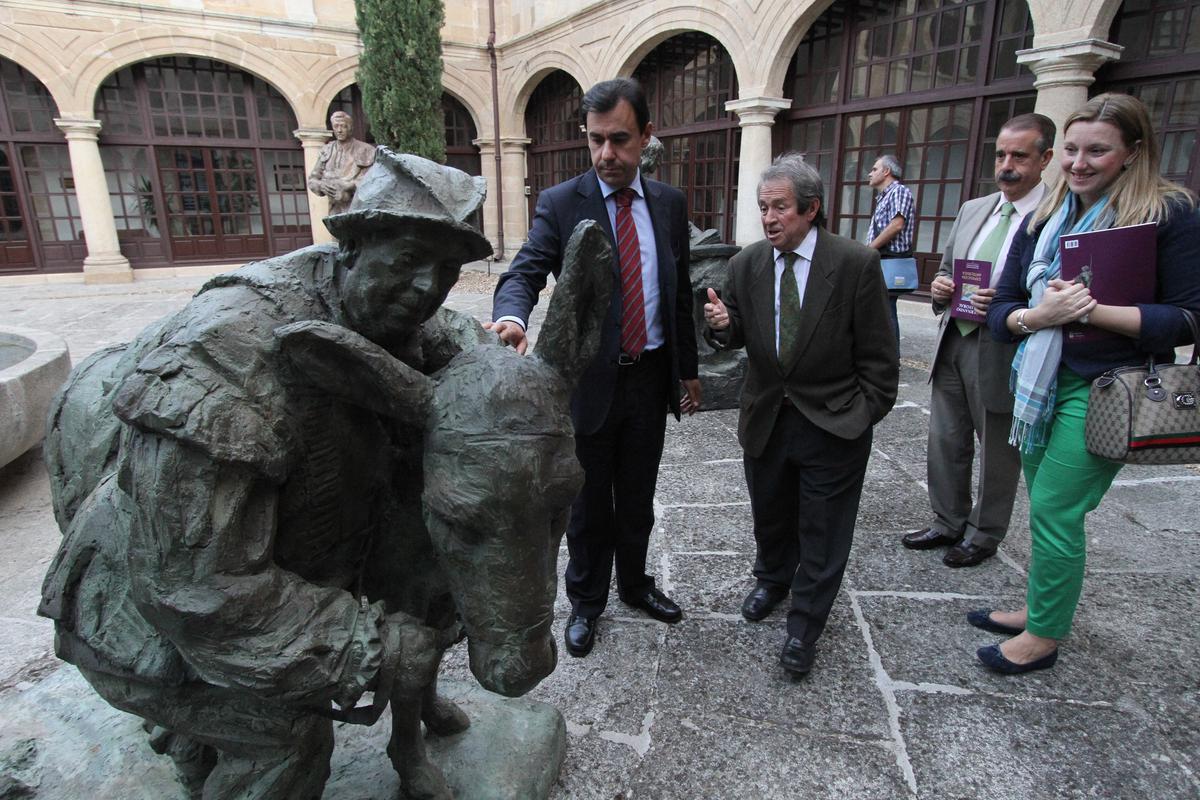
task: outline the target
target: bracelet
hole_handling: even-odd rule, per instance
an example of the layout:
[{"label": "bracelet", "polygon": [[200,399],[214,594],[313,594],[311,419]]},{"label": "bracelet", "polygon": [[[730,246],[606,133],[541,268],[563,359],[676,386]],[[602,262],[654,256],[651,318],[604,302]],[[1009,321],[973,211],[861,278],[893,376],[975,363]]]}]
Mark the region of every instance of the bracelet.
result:
[{"label": "bracelet", "polygon": [[1026,308],[1017,312],[1015,323],[1022,334],[1029,335],[1035,333],[1035,330],[1029,327],[1024,321],[1025,314],[1030,310]]}]

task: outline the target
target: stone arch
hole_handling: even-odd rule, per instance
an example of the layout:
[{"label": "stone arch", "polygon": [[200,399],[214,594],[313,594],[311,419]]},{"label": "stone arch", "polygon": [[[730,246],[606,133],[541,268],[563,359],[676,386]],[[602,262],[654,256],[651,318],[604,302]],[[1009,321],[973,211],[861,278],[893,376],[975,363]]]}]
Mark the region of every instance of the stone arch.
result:
[{"label": "stone arch", "polygon": [[600,79],[593,79],[589,72],[578,60],[563,52],[549,50],[537,53],[521,64],[517,71],[526,77],[522,83],[503,86],[501,97],[501,110],[508,109],[508,120],[501,119],[502,130],[524,130],[524,116],[529,101],[533,93],[544,78],[553,71],[560,70],[566,73],[576,80],[584,91]]},{"label": "stone arch", "polygon": [[356,73],[360,57],[356,55],[344,57],[326,66],[317,77],[318,82],[314,94],[314,102],[307,118],[298,116],[300,127],[325,128],[327,124],[324,115],[329,106],[341,91],[356,83]]},{"label": "stone arch", "polygon": [[1034,46],[1058,44],[1089,38],[1105,40],[1112,23],[1122,4],[1122,0],[1029,0],[1028,5],[1035,32]]},{"label": "stone arch", "polygon": [[492,115],[488,111],[490,104],[490,74],[486,84],[481,88],[477,82],[472,82],[464,69],[450,63],[444,63],[442,77],[442,90],[463,105],[471,116],[479,137],[494,135]]},{"label": "stone arch", "polygon": [[74,85],[73,102],[75,107],[85,108],[91,114],[99,87],[112,74],[135,63],[176,55],[209,58],[244,70],[265,81],[284,97],[299,121],[299,110],[311,105],[314,92],[309,88],[308,71],[302,65],[289,60],[265,56],[245,42],[222,34],[206,36],[179,33],[143,38],[138,31],[113,36],[103,57],[95,58],[80,69]]},{"label": "stone arch", "polygon": [[[764,36],[760,43],[762,51],[774,54],[768,59],[763,60],[769,65],[763,80],[761,95],[771,97],[783,97],[785,77],[794,52],[814,22],[822,16],[832,4],[834,0],[819,0],[804,7],[797,12],[797,6],[788,0],[774,0],[765,13],[781,22],[772,30],[764,31]],[[786,24],[781,24],[790,19]]]},{"label": "stone arch", "polygon": [[744,38],[729,22],[738,18],[740,12],[732,7],[723,10],[680,7],[661,13],[657,13],[639,20],[629,27],[618,32],[611,41],[609,50],[613,54],[603,66],[605,74],[629,76],[654,48],[674,36],[697,31],[710,36],[728,51],[740,86],[743,75],[751,74],[756,59],[751,57]]},{"label": "stone arch", "polygon": [[66,77],[72,72],[55,53],[27,38],[18,34],[12,27],[0,26],[0,54],[28,72],[45,87],[55,101],[60,113],[79,112],[71,104],[71,86]]}]

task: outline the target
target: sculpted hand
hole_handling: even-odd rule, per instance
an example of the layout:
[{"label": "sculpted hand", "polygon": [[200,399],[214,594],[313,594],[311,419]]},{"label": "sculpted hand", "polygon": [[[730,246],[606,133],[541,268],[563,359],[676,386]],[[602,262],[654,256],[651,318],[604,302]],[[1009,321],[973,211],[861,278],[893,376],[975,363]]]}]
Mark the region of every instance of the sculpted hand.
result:
[{"label": "sculpted hand", "polygon": [[939,275],[932,282],[930,288],[932,299],[939,304],[946,304],[950,299],[955,288],[954,282],[948,277],[943,275]]},{"label": "sculpted hand", "polygon": [[704,305],[704,314],[705,320],[709,327],[716,331],[726,330],[729,326],[729,318],[726,306],[720,299],[714,289],[710,287],[707,292],[709,302]]},{"label": "sculpted hand", "polygon": [[984,288],[976,291],[972,296],[970,301],[974,310],[978,313],[986,315],[988,309],[996,293],[996,288]]},{"label": "sculpted hand", "polygon": [[686,379],[681,381],[684,391],[680,401],[680,408],[682,412],[690,416],[702,408],[702,389],[699,379]]},{"label": "sculpted hand", "polygon": [[495,332],[503,344],[514,347],[518,353],[524,355],[528,346],[525,330],[517,323],[508,320],[500,322],[488,322],[483,324],[483,329]]}]

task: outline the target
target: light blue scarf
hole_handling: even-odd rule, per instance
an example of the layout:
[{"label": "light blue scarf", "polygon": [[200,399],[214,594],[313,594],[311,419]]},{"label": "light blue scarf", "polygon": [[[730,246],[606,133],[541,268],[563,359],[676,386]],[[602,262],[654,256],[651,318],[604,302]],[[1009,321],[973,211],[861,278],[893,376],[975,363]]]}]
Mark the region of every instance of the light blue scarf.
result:
[{"label": "light blue scarf", "polygon": [[[1027,336],[1020,344],[1013,362],[1010,383],[1014,396],[1013,421],[1008,441],[1024,453],[1045,445],[1055,403],[1057,373],[1061,358],[1063,337],[1061,327],[1047,327]],[[1069,223],[1077,214],[1079,202],[1074,192],[1068,192],[1062,203],[1043,227],[1036,244],[1034,257],[1026,279],[1026,287],[1030,295],[1029,308],[1034,308],[1040,303],[1050,280],[1058,278],[1061,272],[1061,259],[1059,240],[1062,235],[1109,228],[1113,219],[1113,213],[1100,214],[1107,208],[1108,197],[1101,197],[1073,226]]]}]

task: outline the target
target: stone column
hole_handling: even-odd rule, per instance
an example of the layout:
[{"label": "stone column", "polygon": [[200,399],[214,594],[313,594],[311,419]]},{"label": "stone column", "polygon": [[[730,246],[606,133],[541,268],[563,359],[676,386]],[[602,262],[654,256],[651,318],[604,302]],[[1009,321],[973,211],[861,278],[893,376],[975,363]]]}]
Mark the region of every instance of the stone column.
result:
[{"label": "stone column", "polygon": [[[504,231],[503,254],[505,261],[511,260],[524,240],[529,224],[525,191],[526,163],[526,148],[532,140],[522,137],[500,137],[500,165],[502,176],[503,213]],[[493,138],[477,138],[471,143],[480,148],[481,171],[488,183],[488,198],[484,210],[484,232],[499,254],[498,200],[496,173],[495,142]]]},{"label": "stone column", "polygon": [[758,179],[764,169],[770,165],[772,157],[772,137],[771,130],[777,112],[790,107],[791,101],[783,98],[753,97],[730,101],[725,104],[726,110],[737,113],[742,130],[740,152],[737,211],[735,225],[735,243],[744,246],[761,238],[761,226],[756,194]]},{"label": "stone column", "polygon": [[[323,128],[299,128],[292,133],[302,143],[304,150],[304,179],[306,184],[309,175],[315,166],[321,149],[332,137],[332,132]],[[334,238],[323,223],[323,218],[328,215],[328,198],[314,194],[309,190],[308,195],[311,228],[314,243],[334,242]]]},{"label": "stone column", "polygon": [[119,283],[132,281],[133,275],[128,259],[121,254],[103,166],[98,145],[98,136],[101,126],[99,120],[79,118],[54,119],[55,124],[66,135],[77,200],[88,254],[83,261],[84,283]]},{"label": "stone column", "polygon": [[[1063,125],[1068,115],[1088,100],[1088,89],[1095,81],[1095,71],[1107,61],[1119,59],[1123,47],[1098,39],[1090,39],[1071,43],[1031,48],[1017,52],[1018,63],[1027,65],[1035,75],[1034,87],[1038,91],[1034,110],[1052,119],[1059,130],[1055,146],[1056,150],[1060,149]],[[1050,179],[1058,170],[1057,159],[1047,168],[1053,171],[1045,176]]]}]

